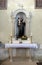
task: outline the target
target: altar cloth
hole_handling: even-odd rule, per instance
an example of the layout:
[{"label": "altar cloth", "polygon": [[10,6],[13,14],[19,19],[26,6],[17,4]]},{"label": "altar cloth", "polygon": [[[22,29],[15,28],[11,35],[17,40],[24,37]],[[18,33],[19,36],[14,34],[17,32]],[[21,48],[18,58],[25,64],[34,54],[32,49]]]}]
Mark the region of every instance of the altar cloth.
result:
[{"label": "altar cloth", "polygon": [[21,43],[20,44],[14,43],[10,44],[12,43],[8,44],[10,43],[6,43],[5,46],[5,48],[38,48],[38,45],[34,43],[35,44],[29,44],[31,43],[26,44],[25,42],[25,44]]}]

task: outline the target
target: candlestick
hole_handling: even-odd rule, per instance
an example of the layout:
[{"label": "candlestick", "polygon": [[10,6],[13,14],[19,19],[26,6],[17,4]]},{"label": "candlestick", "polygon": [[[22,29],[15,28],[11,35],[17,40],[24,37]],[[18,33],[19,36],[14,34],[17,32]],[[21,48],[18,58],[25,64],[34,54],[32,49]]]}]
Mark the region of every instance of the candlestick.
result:
[{"label": "candlestick", "polygon": [[30,34],[31,42],[32,44],[32,33]]},{"label": "candlestick", "polygon": [[12,42],[12,33],[10,37],[11,39],[11,44]]}]

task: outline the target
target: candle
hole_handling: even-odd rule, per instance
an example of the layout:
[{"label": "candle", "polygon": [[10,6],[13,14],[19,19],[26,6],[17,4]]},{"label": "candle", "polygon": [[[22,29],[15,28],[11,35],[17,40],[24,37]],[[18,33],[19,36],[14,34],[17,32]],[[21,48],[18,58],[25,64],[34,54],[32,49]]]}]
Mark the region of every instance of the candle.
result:
[{"label": "candle", "polygon": [[32,33],[29,35],[32,36]]},{"label": "candle", "polygon": [[13,34],[9,35],[12,36],[12,35]]}]

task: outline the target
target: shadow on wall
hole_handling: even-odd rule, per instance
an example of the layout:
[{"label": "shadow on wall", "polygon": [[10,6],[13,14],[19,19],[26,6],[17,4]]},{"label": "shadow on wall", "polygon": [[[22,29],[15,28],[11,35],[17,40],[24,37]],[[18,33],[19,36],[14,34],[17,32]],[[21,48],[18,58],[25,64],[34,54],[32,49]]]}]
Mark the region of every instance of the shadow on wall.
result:
[{"label": "shadow on wall", "polygon": [[5,46],[0,40],[0,48],[5,48]]}]

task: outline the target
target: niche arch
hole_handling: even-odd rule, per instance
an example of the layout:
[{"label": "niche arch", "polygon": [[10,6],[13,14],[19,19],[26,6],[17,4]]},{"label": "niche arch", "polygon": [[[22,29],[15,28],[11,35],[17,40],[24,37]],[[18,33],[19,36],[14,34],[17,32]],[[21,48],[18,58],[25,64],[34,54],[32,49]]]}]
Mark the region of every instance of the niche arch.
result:
[{"label": "niche arch", "polygon": [[[16,19],[16,23],[15,23],[16,25],[15,24],[16,32],[15,33],[16,34],[16,37],[21,37],[25,35],[26,36],[25,31],[26,31],[26,14],[24,12],[19,12],[19,13],[18,12],[15,19]],[[17,23],[18,23],[18,18],[20,18],[24,20],[22,22],[25,22],[21,25],[22,26],[22,32],[19,33],[19,29],[20,29],[20,27],[18,27]],[[25,25],[24,24],[25,24]],[[23,25],[23,26],[22,25]]]},{"label": "niche arch", "polygon": [[24,9],[18,9],[14,11],[13,11],[11,15],[13,22],[13,36],[16,37],[17,32],[17,28],[16,24],[18,23],[16,23],[19,16],[23,17],[25,22],[26,22],[25,35],[28,37],[30,34],[30,26],[29,28],[30,24],[30,20],[31,22],[30,17],[30,12],[28,10],[28,12]]}]

